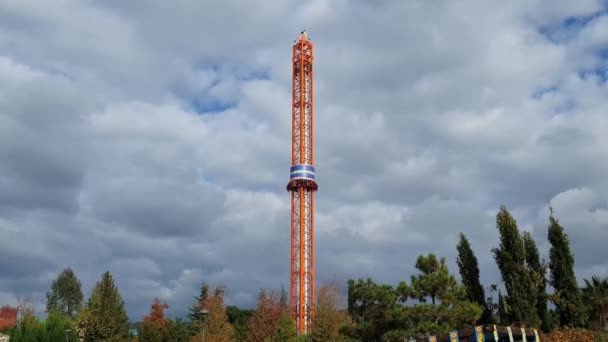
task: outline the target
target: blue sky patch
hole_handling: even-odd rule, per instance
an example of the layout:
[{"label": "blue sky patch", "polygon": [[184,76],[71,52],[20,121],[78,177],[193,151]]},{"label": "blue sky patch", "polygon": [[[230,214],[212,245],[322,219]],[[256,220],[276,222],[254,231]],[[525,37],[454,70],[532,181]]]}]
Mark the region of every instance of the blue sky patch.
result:
[{"label": "blue sky patch", "polygon": [[559,23],[552,25],[543,26],[538,29],[539,33],[546,37],[547,39],[556,44],[562,43],[572,39],[586,26],[592,21],[604,15],[608,15],[608,7],[603,10],[592,14],[583,16],[571,16],[567,17]]}]

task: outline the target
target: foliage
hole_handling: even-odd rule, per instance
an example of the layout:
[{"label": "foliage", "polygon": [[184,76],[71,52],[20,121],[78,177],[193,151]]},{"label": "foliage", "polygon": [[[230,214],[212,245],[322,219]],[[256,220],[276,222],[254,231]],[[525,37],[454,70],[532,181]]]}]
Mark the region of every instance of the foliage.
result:
[{"label": "foliage", "polygon": [[[481,316],[483,309],[479,304],[466,301],[466,290],[456,282],[454,277],[449,274],[444,258],[438,260],[433,254],[418,257],[416,267],[421,271],[420,275],[412,277],[413,286],[409,286],[403,281],[395,288],[389,285],[377,285],[370,279],[365,280],[360,279],[356,282],[352,279],[348,281],[349,291],[349,311],[355,322],[354,327],[345,327],[340,330],[346,336],[363,340],[376,341],[383,339],[391,339],[397,336],[422,336],[426,333],[446,331],[468,324],[474,324]],[[420,304],[414,305],[404,305],[409,298],[420,300]],[[426,303],[428,297],[431,297],[431,304]],[[433,298],[439,299],[440,303],[434,302]]]},{"label": "foliage", "polygon": [[187,342],[191,340],[190,328],[189,324],[185,321],[179,318],[176,318],[170,322],[170,325],[168,326],[167,333],[165,338],[165,342]]},{"label": "foliage", "polygon": [[97,283],[93,290],[86,306],[76,317],[75,323],[78,335],[86,341],[122,341],[129,340],[131,336],[130,327],[122,298],[110,272],[105,272]]},{"label": "foliage", "polygon": [[584,278],[585,286],[582,290],[582,293],[584,302],[589,309],[592,326],[599,329],[608,329],[608,278],[601,279],[596,276],[592,276],[591,281]]},{"label": "foliage", "polygon": [[244,341],[248,335],[248,321],[255,312],[255,310],[247,309],[241,309],[235,306],[227,306],[226,311],[228,317],[228,321],[233,325],[235,332],[235,337],[234,335],[236,341]]},{"label": "foliage", "polygon": [[538,249],[534,240],[529,232],[523,232],[523,240],[526,258],[526,265],[530,276],[535,286],[537,295],[536,302],[536,311],[541,322],[540,329],[545,332],[550,331],[549,319],[548,315],[546,287],[547,283],[546,277],[547,267],[544,262],[540,260],[540,255]]},{"label": "foliage", "polygon": [[425,302],[429,296],[433,305],[436,304],[436,299],[443,301],[450,300],[449,295],[458,287],[456,279],[450,275],[444,258],[439,259],[431,253],[426,256],[420,255],[417,259],[415,267],[422,273],[416,276],[411,276],[411,282],[410,289],[412,298],[417,299],[422,302]]},{"label": "foliage", "polygon": [[579,328],[567,328],[562,330],[557,330],[549,334],[545,335],[541,335],[541,341],[548,341],[571,342],[608,342],[608,333],[603,331],[595,331]]},{"label": "foliage", "polygon": [[525,265],[525,250],[523,240],[519,232],[516,221],[507,210],[505,206],[502,206],[496,216],[497,227],[500,235],[500,243],[499,247],[493,249],[494,257],[499,269],[507,291],[507,296],[503,298],[506,304],[504,313],[506,317],[502,318],[503,324],[516,322],[525,324],[529,326],[539,326],[540,322],[536,308],[538,295],[536,287]]},{"label": "foliage", "polygon": [[550,282],[555,291],[552,300],[555,304],[557,313],[559,317],[561,326],[568,326],[581,327],[585,325],[586,321],[586,316],[582,304],[581,292],[578,286],[574,271],[574,257],[570,251],[569,240],[563,229],[551,211],[550,222],[548,229],[548,239],[551,245],[549,252],[549,268],[551,273]]},{"label": "foliage", "polygon": [[289,314],[287,311],[283,311],[278,320],[276,326],[276,330],[274,336],[274,341],[279,342],[295,342],[297,338],[296,322]]},{"label": "foliage", "polygon": [[56,280],[52,282],[51,289],[46,293],[47,303],[46,308],[48,312],[59,310],[68,316],[73,318],[83,306],[83,294],[81,290],[81,283],[74,273],[71,268],[65,268],[59,275]]},{"label": "foliage", "polygon": [[208,317],[204,320],[205,340],[207,341],[220,342],[225,342],[232,341],[234,334],[234,328],[229,322],[224,301],[224,296],[227,290],[223,287],[216,287],[212,296],[208,294],[201,303],[201,309],[208,310]]},{"label": "foliage", "polygon": [[485,291],[480,281],[480,273],[478,265],[478,260],[473,251],[468,240],[463,233],[460,233],[457,248],[458,254],[457,263],[462,282],[466,286],[467,300],[478,304],[484,308],[484,310],[478,324],[493,324],[492,309],[486,305]]},{"label": "foliage", "polygon": [[165,317],[164,310],[170,307],[165,303],[161,303],[156,297],[154,301],[151,305],[149,314],[145,316],[142,322],[137,326],[138,334],[138,340],[144,342],[164,342],[167,336],[169,328],[171,324],[171,320]]},{"label": "foliage", "polygon": [[341,341],[345,338],[339,332],[341,327],[347,324],[348,317],[346,312],[344,311],[345,299],[341,293],[337,282],[330,282],[322,285],[318,290],[316,297],[316,303],[314,321],[311,337],[313,341]]},{"label": "foliage", "polygon": [[272,339],[277,329],[277,324],[281,316],[285,311],[285,307],[281,302],[280,297],[275,290],[271,290],[261,289],[258,295],[257,305],[257,309],[254,315],[251,316],[248,323],[248,330],[250,333],[247,340],[254,342],[262,342],[266,339]]},{"label": "foliage", "polygon": [[75,341],[75,335],[70,332],[73,331],[70,318],[58,311],[52,311],[48,316],[46,321],[42,323],[37,319],[32,311],[28,309],[20,319],[17,325],[14,326],[7,332],[10,337],[10,342],[51,341],[66,341],[66,333],[71,340]]},{"label": "foliage", "polygon": [[200,325],[201,317],[200,308],[201,310],[201,303],[207,298],[208,294],[208,286],[204,281],[201,287],[199,296],[195,297],[196,301],[189,309],[188,317],[193,325]]}]

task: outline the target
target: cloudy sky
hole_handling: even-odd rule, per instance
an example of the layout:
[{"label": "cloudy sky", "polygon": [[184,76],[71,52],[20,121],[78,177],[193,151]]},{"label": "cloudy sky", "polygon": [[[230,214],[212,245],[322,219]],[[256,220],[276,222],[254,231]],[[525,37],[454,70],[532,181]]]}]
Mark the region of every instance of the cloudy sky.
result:
[{"label": "cloudy sky", "polygon": [[480,260],[483,281],[488,285],[500,279],[489,250],[498,244],[495,217],[501,203],[510,209],[522,229],[532,232],[546,257],[547,203],[551,202],[571,239],[579,276],[608,275],[608,180],[608,85],[608,3],[597,0],[495,1],[358,0],[174,1],[0,0],[0,304],[14,303],[17,295],[30,297],[42,315],[45,292],[63,267],[72,267],[82,281],[86,297],[104,270],[114,274],[132,320],[140,319],[155,296],[170,303],[172,315],[182,315],[204,281],[229,286],[228,303],[252,308],[258,288],[289,286],[289,197],[286,191],[290,162],[290,64],[292,43],[304,28],[315,45],[316,165],[320,188],[316,198],[316,281],[365,277],[392,284],[409,278],[417,255],[432,252],[447,257],[455,273],[457,233],[467,233]]}]

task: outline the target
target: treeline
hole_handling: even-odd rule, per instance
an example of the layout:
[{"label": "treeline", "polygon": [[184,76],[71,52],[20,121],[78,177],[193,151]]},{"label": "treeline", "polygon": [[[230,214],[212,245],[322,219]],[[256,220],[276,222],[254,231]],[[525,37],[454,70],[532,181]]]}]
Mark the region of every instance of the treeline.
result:
[{"label": "treeline", "polygon": [[445,259],[431,253],[419,256],[414,262],[417,273],[395,285],[377,284],[371,279],[348,279],[346,296],[342,295],[339,284],[331,282],[317,288],[314,326],[309,336],[297,337],[295,323],[289,314],[287,293],[283,290],[263,289],[259,291],[256,309],[246,310],[224,304],[224,299],[229,290],[226,286],[211,287],[202,283],[199,295],[194,297],[186,318],[171,318],[164,314],[169,305],[156,299],[150,304],[149,312],[139,322],[129,323],[123,300],[111,274],[105,271],[85,302],[79,280],[71,269],[65,269],[52,284],[47,294],[47,320],[39,321],[25,303],[19,303],[20,315],[18,323],[6,331],[12,342],[31,341],[170,341],[181,342],[202,340],[203,329],[206,341],[398,341],[456,330],[479,324],[498,324],[539,328],[546,333],[559,330],[559,339],[565,341],[562,328],[587,328],[602,330],[607,328],[608,278],[584,279],[585,287],[579,287],[574,272],[574,257],[570,250],[568,237],[551,210],[547,230],[547,238],[550,244],[548,259],[542,258],[530,233],[520,231],[515,220],[503,205],[496,216],[496,226],[499,233],[499,245],[491,250],[502,279],[501,284],[491,284],[486,289],[481,282],[477,257],[467,237],[461,233],[456,248],[459,280],[449,271]]},{"label": "treeline", "polygon": [[[546,234],[550,247],[548,259],[541,258],[535,241],[529,232],[520,232],[516,221],[503,205],[496,216],[496,224],[499,234],[499,245],[491,250],[501,276],[502,283],[489,285],[487,293],[480,280],[478,260],[466,236],[460,232],[457,247],[457,264],[461,282],[457,282],[449,272],[443,258],[439,259],[433,254],[418,257],[415,266],[421,274],[411,277],[409,284],[404,281],[395,286],[376,284],[371,279],[354,281],[350,280],[348,284],[348,314],[354,319],[354,324],[341,330],[345,336],[366,341],[399,341],[461,329],[466,326],[485,324],[495,324],[537,328],[546,333],[561,329],[584,328],[602,330],[607,329],[608,279],[593,276],[591,280],[584,279],[585,286],[579,288],[574,269],[575,263],[567,235],[551,210]],[[554,289],[548,294],[548,285]],[[549,309],[549,303],[555,308]]]},{"label": "treeline", "polygon": [[19,318],[13,326],[2,332],[10,336],[10,342],[98,341],[159,342],[175,342],[202,341],[203,332],[206,341],[224,342],[237,341],[263,342],[270,341],[321,341],[336,340],[342,325],[346,320],[346,313],[340,309],[346,305],[337,283],[332,282],[318,288],[316,307],[318,327],[310,336],[297,337],[295,321],[289,316],[288,295],[285,290],[263,289],[259,291],[256,309],[241,309],[235,306],[228,306],[223,302],[228,290],[225,286],[211,288],[203,282],[199,295],[195,297],[185,319],[168,317],[164,312],[170,305],[157,299],[151,303],[148,313],[139,322],[129,323],[123,299],[109,271],[104,273],[85,302],[79,280],[70,268],[65,268],[53,282],[46,296],[47,300],[46,309],[48,315],[46,320],[39,320],[27,301],[19,300]]}]

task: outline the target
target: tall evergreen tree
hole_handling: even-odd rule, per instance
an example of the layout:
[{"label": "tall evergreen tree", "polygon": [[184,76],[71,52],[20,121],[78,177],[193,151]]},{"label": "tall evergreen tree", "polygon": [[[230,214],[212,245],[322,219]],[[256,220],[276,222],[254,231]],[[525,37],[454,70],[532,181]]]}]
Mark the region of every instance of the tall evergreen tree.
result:
[{"label": "tall evergreen tree", "polygon": [[555,292],[553,299],[560,322],[561,326],[584,326],[586,322],[586,315],[582,309],[582,296],[580,288],[578,286],[574,271],[574,257],[570,250],[569,241],[567,236],[558,221],[553,215],[553,211],[551,208],[550,219],[548,230],[548,239],[551,245],[549,253],[550,285],[554,288]]},{"label": "tall evergreen tree", "polygon": [[546,284],[547,284],[546,275],[546,267],[545,263],[541,261],[538,249],[534,240],[529,232],[523,232],[523,240],[526,257],[526,264],[530,275],[536,287],[537,299],[536,311],[541,321],[541,329],[546,332],[550,331],[547,303]]},{"label": "tall evergreen tree", "polygon": [[500,290],[499,289],[498,298],[498,314],[500,322],[503,325],[508,325],[510,324],[509,320],[508,309],[505,302],[504,298]]},{"label": "tall evergreen tree", "polygon": [[467,299],[472,302],[476,303],[483,307],[484,311],[478,323],[483,324],[488,324],[493,323],[492,310],[487,306],[484,289],[480,281],[480,273],[478,265],[478,260],[473,251],[468,240],[464,234],[460,233],[460,239],[457,248],[458,253],[457,262],[462,281],[466,289],[467,295]]},{"label": "tall evergreen tree", "polygon": [[79,335],[86,341],[126,341],[131,339],[131,329],[122,298],[110,272],[105,272],[94,288],[88,301],[85,309],[81,311],[77,317],[76,324]]},{"label": "tall evergreen tree", "polygon": [[202,303],[208,298],[208,292],[209,288],[207,284],[203,281],[201,288],[199,296],[195,297],[195,303],[189,309],[188,317],[191,323],[196,324],[201,320],[202,316],[200,312],[202,307]]},{"label": "tall evergreen tree", "polygon": [[525,263],[525,251],[523,241],[518,229],[516,221],[507,210],[505,206],[501,206],[496,218],[500,237],[500,243],[499,247],[492,250],[507,291],[507,295],[504,299],[508,308],[508,323],[515,322],[520,322],[532,326],[538,327],[540,324],[540,320],[536,311],[536,305],[537,291],[533,281],[528,272]]},{"label": "tall evergreen tree", "polygon": [[74,273],[71,268],[65,268],[53,282],[50,290],[46,293],[47,303],[46,308],[48,312],[57,311],[73,318],[81,308],[83,304],[83,295],[81,289],[81,283]]}]

